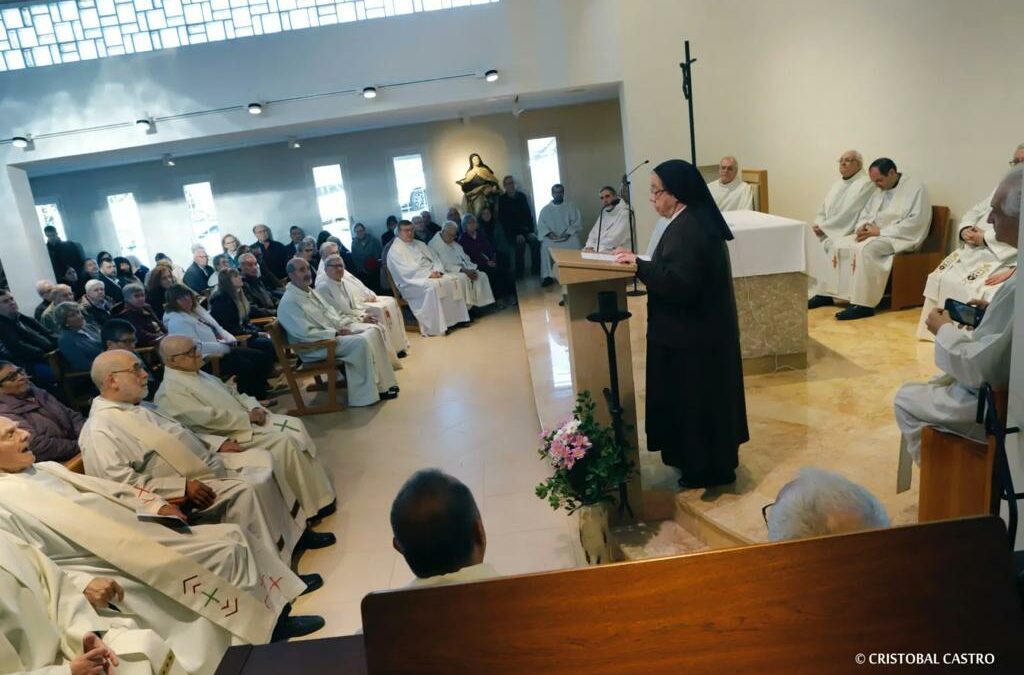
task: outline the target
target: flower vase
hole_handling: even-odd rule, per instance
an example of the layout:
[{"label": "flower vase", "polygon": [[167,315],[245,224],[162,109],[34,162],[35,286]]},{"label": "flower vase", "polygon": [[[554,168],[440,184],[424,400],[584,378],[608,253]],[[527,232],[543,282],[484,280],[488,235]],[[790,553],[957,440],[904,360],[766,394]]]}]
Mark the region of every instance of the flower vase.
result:
[{"label": "flower vase", "polygon": [[610,542],[609,513],[609,505],[603,502],[598,504],[582,506],[578,511],[580,541],[588,565],[599,565],[613,561]]}]

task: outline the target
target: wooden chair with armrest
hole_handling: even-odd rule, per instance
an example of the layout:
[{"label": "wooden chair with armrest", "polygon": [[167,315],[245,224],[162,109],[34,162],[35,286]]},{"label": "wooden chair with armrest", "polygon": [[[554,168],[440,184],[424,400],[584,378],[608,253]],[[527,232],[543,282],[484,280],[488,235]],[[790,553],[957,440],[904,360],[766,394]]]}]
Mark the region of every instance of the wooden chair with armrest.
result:
[{"label": "wooden chair with armrest", "polygon": [[[331,339],[307,343],[290,343],[283,328],[278,321],[266,325],[266,329],[270,336],[281,368],[296,405],[288,414],[296,416],[334,412],[344,410],[346,406],[338,401],[337,394],[339,387],[339,365],[336,361],[336,341]],[[327,400],[319,405],[311,406],[306,403],[299,385],[299,379],[312,375],[319,382],[323,379],[326,383]],[[302,354],[326,348],[326,356],[324,360],[307,362],[302,359]]]},{"label": "wooden chair with armrest", "polygon": [[754,210],[764,213],[769,213],[768,179],[766,170],[741,169],[741,177],[743,181],[751,186],[754,193]]},{"label": "wooden chair with armrest", "polygon": [[949,225],[950,212],[947,206],[933,206],[931,223],[928,236],[917,251],[895,255],[889,281],[891,309],[898,310],[923,305],[923,295],[928,276],[942,261],[948,255]]},{"label": "wooden chair with armrest", "polygon": [[407,315],[408,302],[402,296],[397,286],[394,281],[389,269],[385,266],[383,266],[386,279],[399,309],[402,313],[403,323],[407,332],[419,332],[419,326],[415,319],[409,320],[410,309]]},{"label": "wooden chair with armrest", "polygon": [[[207,359],[211,367],[211,373],[222,380],[227,378],[222,374],[221,367],[222,355],[210,355]],[[247,334],[234,336],[240,345],[245,346],[251,336]]]},{"label": "wooden chair with armrest", "polygon": [[54,350],[46,354],[48,364],[59,386],[66,403],[72,409],[83,413],[87,411],[96,392],[91,380],[91,374],[86,371],[77,372],[69,370],[66,362],[59,350]]}]

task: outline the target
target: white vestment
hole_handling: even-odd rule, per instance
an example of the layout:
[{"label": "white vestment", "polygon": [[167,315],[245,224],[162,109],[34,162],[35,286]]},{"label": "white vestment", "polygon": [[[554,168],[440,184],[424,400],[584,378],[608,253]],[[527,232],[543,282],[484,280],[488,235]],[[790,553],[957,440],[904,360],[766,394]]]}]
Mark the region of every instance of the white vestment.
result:
[{"label": "white vestment", "polygon": [[[323,302],[336,312],[340,327],[366,332],[374,331],[380,334],[379,344],[384,347],[383,352],[394,370],[402,369],[403,365],[397,355],[397,351],[393,347],[388,335],[390,328],[387,323],[375,323],[363,321],[364,316],[370,313],[358,308],[349,285],[344,283],[344,279],[340,282],[336,281],[325,275],[318,283],[314,292]],[[373,347],[377,346],[378,341],[374,338]],[[374,359],[381,355],[374,351]]]},{"label": "white vestment", "polygon": [[480,563],[480,564],[464,567],[452,573],[423,578],[416,578],[408,585],[412,587],[426,587],[484,580],[499,577],[498,573],[489,563]]},{"label": "white vestment", "polygon": [[[311,289],[305,291],[289,282],[278,308],[278,320],[287,333],[289,341],[293,343],[307,343],[335,339],[335,360],[345,364],[348,405],[354,407],[373,405],[380,400],[379,394],[397,385],[387,348],[383,343],[379,332],[371,331],[340,336],[336,332],[345,327],[336,312]],[[325,360],[328,352],[324,349],[302,352],[302,360],[313,362]]]},{"label": "white vestment", "polygon": [[898,490],[902,491],[910,487],[910,461],[919,462],[921,430],[924,426],[930,426],[981,442],[985,441],[984,427],[976,422],[978,391],[982,384],[989,384],[995,389],[1005,389],[1009,382],[1016,275],[1003,284],[988,307],[980,325],[972,331],[961,330],[954,324],[943,325],[935,336],[935,361],[942,374],[925,383],[906,383],[898,390],[894,403],[895,417],[902,434]]},{"label": "white vestment", "polygon": [[[459,288],[457,279],[454,275],[444,274],[444,267],[431,249],[425,244],[417,240],[407,243],[397,238],[391,243],[387,257],[387,265],[393,281],[417,318],[422,336],[444,335],[450,327],[470,321],[466,304]],[[429,278],[435,272],[444,275],[437,278]]]},{"label": "white vestment", "polygon": [[[996,240],[993,226],[987,222],[991,210],[990,206],[995,190],[987,198],[974,206],[961,218],[958,233],[959,246],[945,258],[939,266],[928,276],[924,293],[925,297],[918,328],[918,339],[931,341],[935,338],[926,329],[925,321],[932,308],[942,307],[949,297],[964,303],[977,298],[990,301],[1002,284],[986,285],[986,279],[997,271],[1016,265],[1017,253],[1016,247]],[[959,238],[963,230],[971,227],[979,228],[984,234],[984,243],[977,246],[968,244]]]},{"label": "white vestment", "polygon": [[[460,284],[467,307],[483,307],[494,303],[495,301],[487,274],[479,269],[457,241],[446,243],[439,232],[432,239],[429,246],[435,253],[441,262],[445,272],[456,276]],[[461,270],[472,270],[478,272],[475,281]]]},{"label": "white vestment", "polygon": [[840,178],[831,186],[815,216],[814,223],[822,229],[824,234],[818,237],[808,225],[805,238],[808,272],[812,295],[836,295],[838,291],[839,276],[835,242],[851,234],[856,226],[858,217],[875,187],[862,169],[847,179]]},{"label": "white vestment", "polygon": [[155,514],[166,502],[154,494],[129,486],[71,472],[56,462],[42,462],[18,474],[0,473],[0,529],[36,548],[66,574],[79,593],[96,577],[111,577],[125,589],[124,599],[112,601],[116,607],[97,611],[105,619],[130,620],[164,638],[184,670],[195,675],[210,675],[215,671],[226,649],[233,644],[259,644],[267,642],[282,609],[304,591],[306,585],[271,551],[258,551],[235,524],[194,525],[188,533],[179,533],[160,524],[141,520],[139,514]]},{"label": "white vestment", "polygon": [[79,441],[86,474],[130,485],[167,499],[183,497],[187,480],[199,480],[216,492],[216,502],[206,509],[193,511],[192,516],[200,522],[228,522],[241,526],[255,546],[277,552],[284,562],[289,562],[295,545],[305,528],[306,519],[312,515],[303,512],[271,455],[259,449],[237,453],[221,453],[211,449],[198,437],[178,422],[147,404],[136,405],[111,401],[100,396],[93,400],[89,417],[81,432]]},{"label": "white vestment", "polygon": [[745,210],[754,210],[754,195],[751,185],[744,181],[738,174],[729,184],[722,184],[720,179],[708,183],[709,190],[720,211]]},{"label": "white vestment", "polygon": [[928,235],[931,219],[931,206],[925,187],[901,174],[899,183],[889,190],[875,189],[857,217],[855,229],[872,222],[880,229],[880,235],[857,242],[854,234],[847,235],[835,241],[837,278],[835,292],[829,294],[857,305],[874,308],[881,301],[893,262],[893,255],[916,250]]},{"label": "white vestment", "polygon": [[[541,279],[550,278],[558,279],[557,266],[553,262],[550,252],[552,248],[572,249],[577,250],[581,248],[580,235],[582,223],[580,211],[574,203],[568,200],[563,200],[562,204],[549,203],[541,209],[537,222],[537,236],[541,244],[540,252],[541,264]],[[555,238],[548,238],[550,234]]]},{"label": "white vestment", "polygon": [[71,672],[67,663],[84,653],[83,640],[86,633],[101,633],[103,642],[118,655],[120,662],[116,672],[125,675],[149,675],[163,672],[186,675],[167,644],[151,630],[140,629],[131,619],[100,617],[70,578],[36,548],[0,530],[0,673],[20,672],[35,675],[66,675]]},{"label": "white vestment", "polygon": [[609,252],[620,247],[630,249],[630,237],[629,204],[623,199],[619,199],[617,203],[609,208],[602,208],[598,218],[590,231],[585,247],[600,252]]},{"label": "white vestment", "polygon": [[155,396],[155,402],[161,411],[173,417],[200,437],[208,446],[216,448],[229,439],[238,442],[245,450],[258,449],[269,451],[283,474],[290,490],[296,497],[303,511],[310,517],[336,500],[335,493],[325,470],[316,458],[317,450],[302,421],[293,417],[268,413],[266,423],[261,426],[250,421],[249,411],[260,408],[259,400],[238,392],[236,388],[205,372],[188,372],[166,367],[163,381]]},{"label": "white vestment", "polygon": [[385,295],[377,295],[356,276],[346,271],[343,280],[356,309],[361,310],[374,317],[381,326],[385,328],[385,333],[390,345],[395,352],[408,352],[410,345],[406,334],[404,318],[400,307],[395,298]]}]

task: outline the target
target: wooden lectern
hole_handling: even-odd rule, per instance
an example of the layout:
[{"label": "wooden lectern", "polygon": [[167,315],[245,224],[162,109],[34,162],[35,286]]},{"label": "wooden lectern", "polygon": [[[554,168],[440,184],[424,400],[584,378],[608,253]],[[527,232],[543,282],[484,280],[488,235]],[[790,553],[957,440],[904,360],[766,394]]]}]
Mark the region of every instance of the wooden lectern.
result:
[{"label": "wooden lectern", "polygon": [[[634,277],[636,266],[584,259],[579,250],[553,249],[549,252],[559,269],[559,280],[568,290],[565,304],[567,332],[574,394],[588,389],[597,404],[596,413],[601,424],[611,424],[611,418],[602,392],[610,383],[606,338],[599,324],[587,320],[588,315],[597,311],[599,291],[616,291],[619,309],[626,310],[626,286]],[[643,502],[641,493],[640,466],[636,425],[636,403],[633,376],[633,365],[628,322],[622,322],[615,333],[619,389],[630,459],[635,466],[636,472],[628,487],[629,502],[635,519],[643,520]]]}]

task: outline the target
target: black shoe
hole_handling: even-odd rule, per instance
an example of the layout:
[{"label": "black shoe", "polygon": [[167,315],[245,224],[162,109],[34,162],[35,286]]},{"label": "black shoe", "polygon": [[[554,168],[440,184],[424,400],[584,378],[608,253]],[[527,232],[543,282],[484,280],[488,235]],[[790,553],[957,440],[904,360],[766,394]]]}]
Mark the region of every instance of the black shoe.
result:
[{"label": "black shoe", "polygon": [[316,519],[321,519],[334,514],[337,510],[337,499],[330,504],[319,510],[316,515]]},{"label": "black shoe", "polygon": [[840,321],[855,320],[874,316],[875,312],[873,308],[852,304],[846,309],[835,314],[835,318]]},{"label": "black shoe", "polygon": [[565,305],[565,300],[563,299],[561,300],[560,300],[558,304],[560,307],[564,307]]},{"label": "black shoe", "polygon": [[400,386],[396,385],[389,388],[388,391],[396,394],[400,393]]},{"label": "black shoe", "polygon": [[398,398],[398,393],[390,390],[383,392],[379,392],[379,398],[382,400],[392,400]]},{"label": "black shoe", "polygon": [[325,621],[321,616],[309,615],[307,616],[294,616],[282,617],[276,625],[271,638],[271,642],[276,642],[305,636],[317,631],[325,626]]},{"label": "black shoe", "polygon": [[546,287],[554,284],[555,283],[553,278],[549,277],[546,277],[542,280],[541,285],[542,287]]},{"label": "black shoe", "polygon": [[306,585],[306,589],[300,595],[305,595],[311,593],[321,588],[324,583],[322,576],[315,573],[300,575],[298,576]]},{"label": "black shoe", "polygon": [[825,306],[830,306],[834,304],[834,300],[831,296],[816,295],[808,300],[807,306],[809,310]]},{"label": "black shoe", "polygon": [[405,350],[397,352],[397,356],[398,358],[403,359],[407,357],[407,354]]},{"label": "black shoe", "polygon": [[303,532],[297,544],[297,548],[304,550],[310,550],[324,548],[336,544],[336,536],[332,533],[323,533],[308,529]]}]

